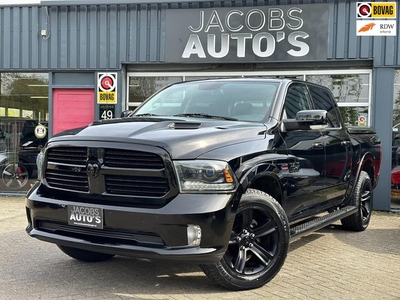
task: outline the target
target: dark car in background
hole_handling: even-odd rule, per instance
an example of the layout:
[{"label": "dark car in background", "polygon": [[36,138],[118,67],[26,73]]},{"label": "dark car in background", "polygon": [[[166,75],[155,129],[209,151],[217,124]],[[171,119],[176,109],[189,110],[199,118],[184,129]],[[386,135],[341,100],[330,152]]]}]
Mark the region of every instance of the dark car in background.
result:
[{"label": "dark car in background", "polygon": [[21,191],[28,190],[30,186],[28,182],[33,182],[37,177],[36,157],[47,141],[47,126],[44,125],[33,119],[25,118],[16,118],[8,117],[0,119],[0,166],[1,170],[0,191]]},{"label": "dark car in background", "polygon": [[396,199],[400,199],[400,147],[396,147],[396,148],[392,150],[392,162],[391,181],[391,197]]},{"label": "dark car in background", "polygon": [[400,134],[399,130],[400,126],[400,120],[398,120],[393,123],[392,134],[392,160],[391,183],[391,198],[394,199],[400,199]]}]

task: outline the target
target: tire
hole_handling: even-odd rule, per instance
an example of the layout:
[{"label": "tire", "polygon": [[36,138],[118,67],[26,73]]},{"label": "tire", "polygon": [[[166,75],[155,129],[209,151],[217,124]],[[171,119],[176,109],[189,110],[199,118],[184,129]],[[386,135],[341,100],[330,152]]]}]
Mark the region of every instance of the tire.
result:
[{"label": "tire", "polygon": [[344,228],[349,230],[356,231],[364,231],[368,227],[370,220],[372,211],[373,197],[373,189],[371,180],[369,176],[365,171],[361,171],[359,178],[356,185],[355,190],[353,194],[351,204],[358,208],[356,213],[347,217],[342,219],[341,222]]},{"label": "tire", "polygon": [[67,255],[75,259],[86,262],[98,262],[107,260],[111,259],[114,255],[96,252],[91,251],[87,250],[79,249],[65,246],[57,245],[61,250],[63,252]]},{"label": "tire", "polygon": [[28,188],[29,173],[27,169],[23,164],[18,163],[11,163],[7,165],[2,169],[1,179],[2,177],[2,183],[7,189],[14,190],[18,190],[26,188]]},{"label": "tire", "polygon": [[261,287],[275,277],[283,265],[287,255],[290,240],[289,225],[285,212],[280,205],[274,198],[267,194],[258,190],[248,189],[241,199],[236,215],[228,247],[226,252],[222,259],[216,264],[206,265],[200,265],[200,267],[207,276],[218,284],[230,290],[246,290]]}]

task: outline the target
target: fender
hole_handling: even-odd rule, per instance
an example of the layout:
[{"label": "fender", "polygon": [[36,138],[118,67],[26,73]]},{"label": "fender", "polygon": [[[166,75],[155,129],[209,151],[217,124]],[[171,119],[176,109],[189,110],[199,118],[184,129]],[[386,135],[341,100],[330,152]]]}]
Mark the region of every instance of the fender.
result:
[{"label": "fender", "polygon": [[[374,175],[374,170],[373,161],[374,157],[372,153],[371,152],[367,152],[365,153],[364,153],[359,162],[358,165],[357,171],[354,177],[354,184],[351,185],[351,190],[347,192],[346,197],[348,199],[350,199],[351,195],[353,195],[354,191],[355,191],[356,183],[358,182],[360,175],[361,171],[365,169],[364,168],[366,163],[367,162],[371,160],[372,175]],[[368,171],[367,173],[370,175],[371,175]],[[375,180],[375,178],[372,179]]]},{"label": "fender", "polygon": [[283,167],[287,167],[288,163],[288,155],[274,154],[266,154],[249,160],[241,164],[235,173],[239,181],[239,185],[237,201],[239,201],[242,194],[256,181],[261,178],[268,178],[268,180],[273,180],[276,184],[279,188],[275,190],[275,195],[270,195],[277,198],[282,199],[283,191],[283,184],[281,178],[280,172]]}]

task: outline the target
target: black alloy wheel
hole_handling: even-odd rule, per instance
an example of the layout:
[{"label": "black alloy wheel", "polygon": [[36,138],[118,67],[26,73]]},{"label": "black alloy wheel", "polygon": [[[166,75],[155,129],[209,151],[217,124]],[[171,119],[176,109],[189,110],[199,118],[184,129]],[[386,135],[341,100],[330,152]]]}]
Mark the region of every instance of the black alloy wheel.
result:
[{"label": "black alloy wheel", "polygon": [[225,288],[232,290],[243,290],[256,288],[262,286],[271,280],[278,272],[284,263],[287,253],[289,245],[289,226],[286,215],[279,203],[269,195],[258,190],[249,189],[242,197],[235,219],[228,247],[224,256],[218,264],[210,265],[201,265],[202,269],[207,276],[212,279]]},{"label": "black alloy wheel", "polygon": [[373,189],[371,180],[367,172],[361,171],[359,178],[356,185],[355,190],[352,196],[352,204],[358,208],[356,213],[345,218],[341,220],[341,222],[344,228],[354,231],[363,231],[368,227],[370,220],[372,212],[373,198]]}]

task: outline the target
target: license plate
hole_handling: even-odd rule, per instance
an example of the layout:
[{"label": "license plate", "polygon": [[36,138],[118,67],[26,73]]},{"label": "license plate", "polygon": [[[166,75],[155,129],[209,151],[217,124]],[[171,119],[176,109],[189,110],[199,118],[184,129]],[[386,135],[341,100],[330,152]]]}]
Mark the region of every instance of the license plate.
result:
[{"label": "license plate", "polygon": [[68,205],[68,224],[71,225],[86,227],[101,229],[103,229],[103,209],[104,208],[73,205]]}]

